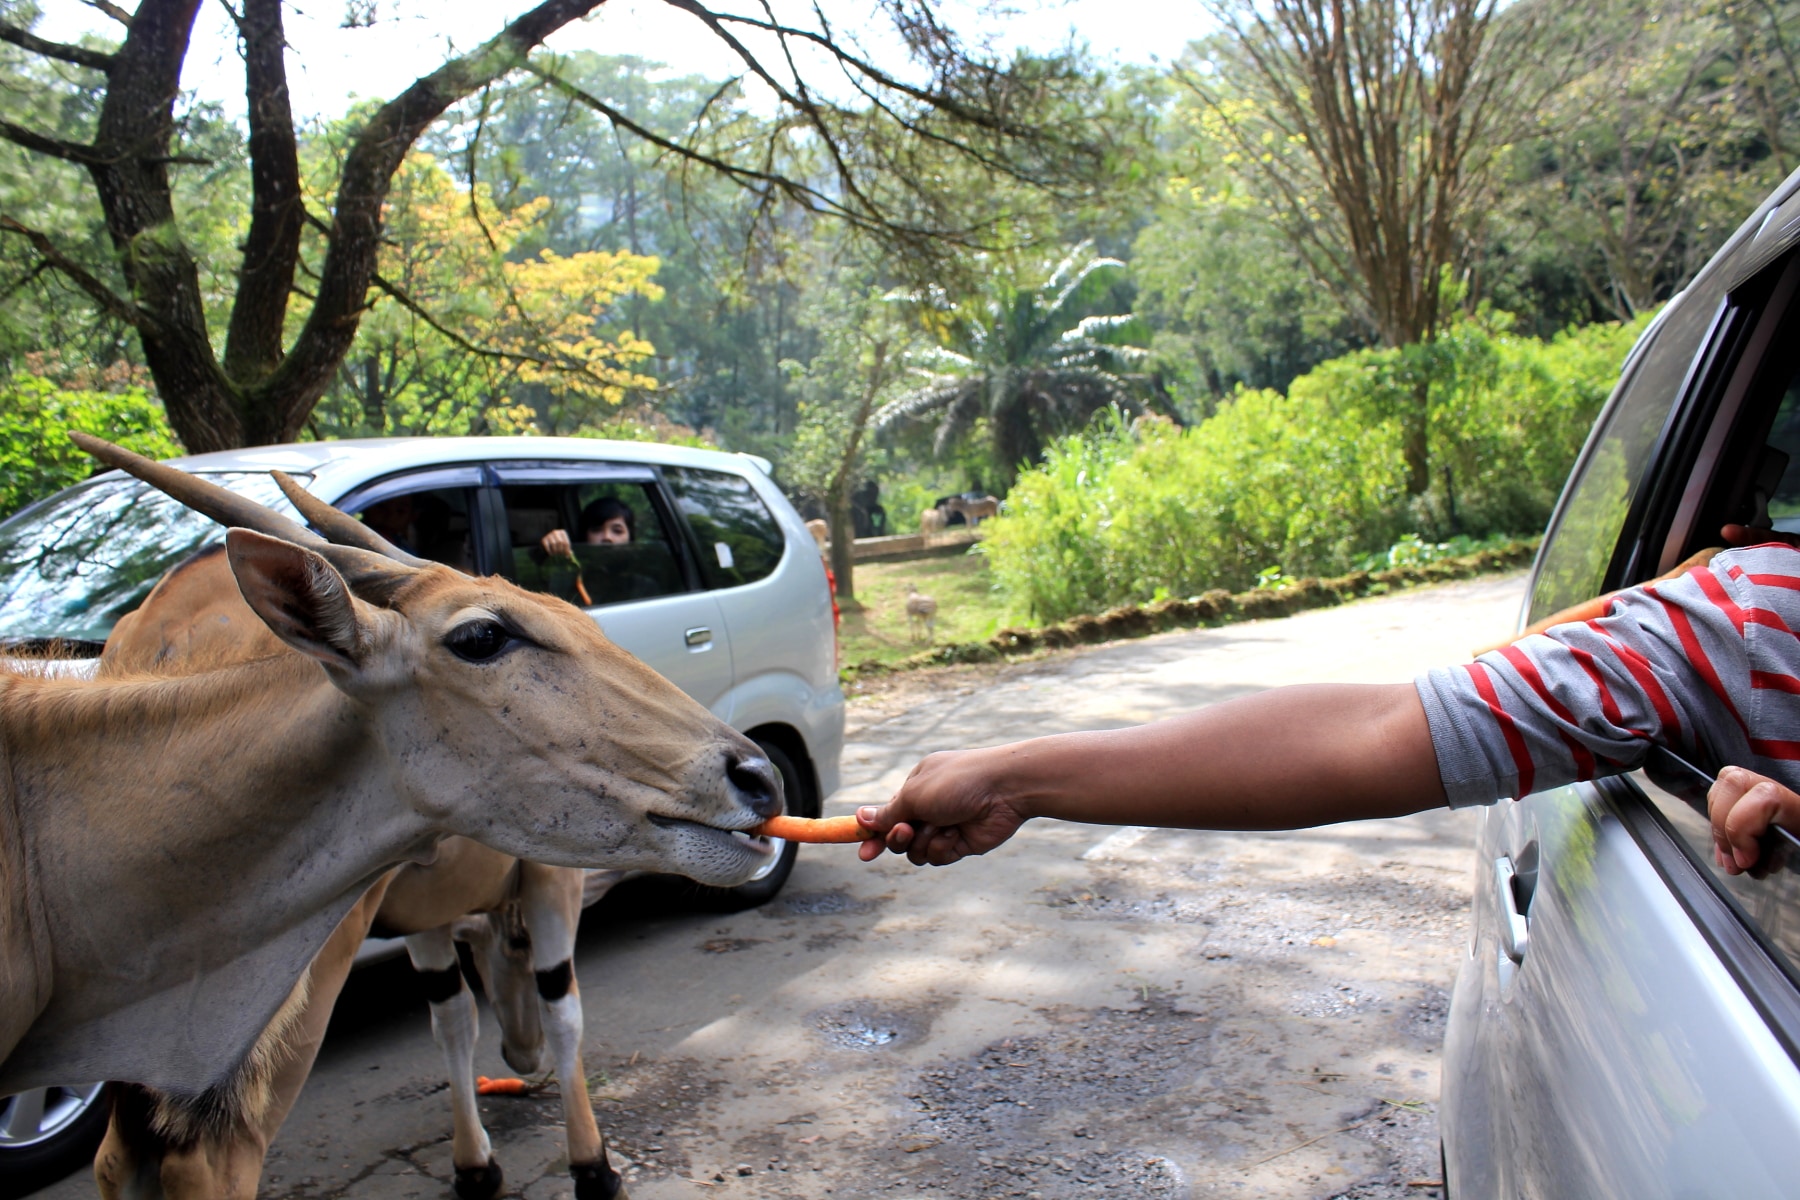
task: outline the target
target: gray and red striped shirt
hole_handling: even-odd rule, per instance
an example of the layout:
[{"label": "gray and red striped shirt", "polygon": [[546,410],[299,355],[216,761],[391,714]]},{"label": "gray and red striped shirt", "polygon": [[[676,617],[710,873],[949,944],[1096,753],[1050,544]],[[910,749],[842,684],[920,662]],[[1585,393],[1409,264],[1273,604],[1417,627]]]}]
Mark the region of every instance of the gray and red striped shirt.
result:
[{"label": "gray and red striped shirt", "polygon": [[1560,625],[1458,667],[1433,669],[1415,682],[1426,711],[1443,784],[1451,807],[1477,805],[1636,768],[1654,742],[1714,769],[1729,764],[1745,766],[1800,790],[1800,559],[1800,550],[1778,544],[1728,552],[1676,579],[1622,592],[1598,620]]}]

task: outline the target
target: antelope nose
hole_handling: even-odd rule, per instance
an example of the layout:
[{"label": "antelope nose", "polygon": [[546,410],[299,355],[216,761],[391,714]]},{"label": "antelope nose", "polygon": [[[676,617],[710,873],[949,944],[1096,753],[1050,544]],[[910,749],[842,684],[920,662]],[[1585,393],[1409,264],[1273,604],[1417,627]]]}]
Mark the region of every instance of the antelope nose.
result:
[{"label": "antelope nose", "polygon": [[734,756],[730,757],[727,768],[727,777],[737,793],[737,798],[759,816],[765,819],[779,814],[783,808],[783,790],[781,776],[769,760],[759,755]]}]

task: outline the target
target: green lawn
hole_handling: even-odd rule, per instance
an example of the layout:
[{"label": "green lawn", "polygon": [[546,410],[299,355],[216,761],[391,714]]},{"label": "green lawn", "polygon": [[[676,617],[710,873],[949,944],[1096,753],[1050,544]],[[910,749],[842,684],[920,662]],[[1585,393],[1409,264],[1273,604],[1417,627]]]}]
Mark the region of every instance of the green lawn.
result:
[{"label": "green lawn", "polygon": [[966,553],[906,562],[860,563],[855,570],[856,604],[845,604],[840,632],[841,661],[845,666],[866,661],[895,662],[928,648],[927,642],[909,640],[905,604],[910,584],[937,601],[936,643],[985,640],[1009,622],[1000,596],[992,590],[987,561],[983,555]]}]

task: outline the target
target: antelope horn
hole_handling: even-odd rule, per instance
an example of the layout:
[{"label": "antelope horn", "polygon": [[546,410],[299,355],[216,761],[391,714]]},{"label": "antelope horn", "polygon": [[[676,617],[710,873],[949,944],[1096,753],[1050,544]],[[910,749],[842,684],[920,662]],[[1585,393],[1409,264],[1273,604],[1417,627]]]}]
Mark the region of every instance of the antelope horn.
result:
[{"label": "antelope horn", "polygon": [[431,561],[411,554],[394,545],[373,529],[314,496],[283,471],[273,470],[270,474],[289,500],[310,524],[321,531],[329,541],[335,544],[356,547],[379,554],[411,567],[424,568],[433,565]]},{"label": "antelope horn", "polygon": [[191,509],[226,526],[246,528],[317,552],[343,574],[351,589],[366,598],[381,604],[414,573],[414,567],[360,547],[333,544],[274,510],[192,474],[149,459],[104,440],[81,432],[71,430],[68,435],[78,447],[101,461],[146,482]]}]

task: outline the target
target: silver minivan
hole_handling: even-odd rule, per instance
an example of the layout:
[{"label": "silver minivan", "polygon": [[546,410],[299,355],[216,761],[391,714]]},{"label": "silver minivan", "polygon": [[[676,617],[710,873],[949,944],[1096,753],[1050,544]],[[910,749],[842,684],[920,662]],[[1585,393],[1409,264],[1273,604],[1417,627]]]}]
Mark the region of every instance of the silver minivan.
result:
[{"label": "silver minivan", "polygon": [[[496,574],[584,607],[610,637],[758,743],[783,777],[788,812],[815,817],[838,784],[845,702],[837,680],[834,614],[826,572],[804,523],[769,477],[767,462],[748,456],[656,444],[569,438],[420,438],[307,443],[198,455],[174,463],[297,518],[267,472],[282,469],[325,500],[369,523],[410,552],[478,574]],[[221,537],[220,527],[127,475],[111,471],[32,505],[0,524],[0,646],[97,656],[115,621],[136,607],[165,570]],[[96,1084],[0,1097],[0,1195],[25,1192],[90,1158],[106,1118]],[[772,899],[790,875],[798,847],[788,844],[748,883],[706,896],[710,903],[740,908]]]},{"label": "silver minivan", "polygon": [[[1728,877],[1714,866],[1704,796],[1719,763],[1689,763],[1659,750],[1647,770],[1493,805],[1480,818],[1472,938],[1453,993],[1445,1053],[1441,1116],[1449,1191],[1458,1200],[1720,1197],[1759,1200],[1800,1194],[1800,874],[1800,856],[1779,845],[1762,877]],[[1572,473],[1535,564],[1521,627],[1605,591],[1651,579],[1718,540],[1726,522],[1800,532],[1800,172],[1766,201],[1640,338]]]}]

